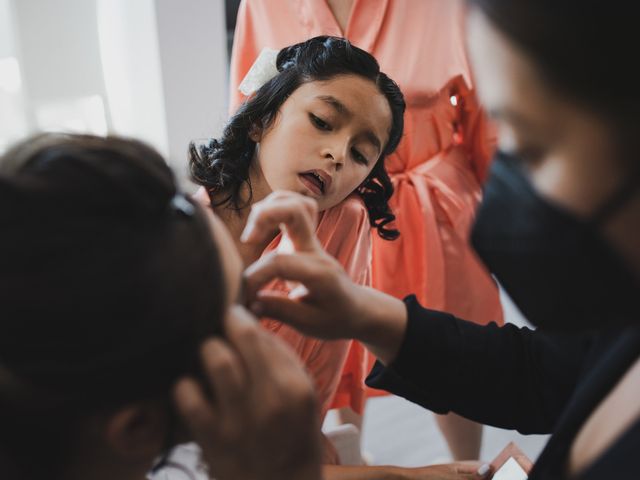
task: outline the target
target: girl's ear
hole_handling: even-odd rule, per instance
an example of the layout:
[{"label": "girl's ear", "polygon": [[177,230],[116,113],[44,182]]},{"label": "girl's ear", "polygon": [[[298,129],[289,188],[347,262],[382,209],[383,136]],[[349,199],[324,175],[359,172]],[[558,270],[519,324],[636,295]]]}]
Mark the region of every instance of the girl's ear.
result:
[{"label": "girl's ear", "polygon": [[263,134],[264,129],[262,127],[255,123],[253,123],[250,128],[249,131],[249,137],[253,142],[258,143],[261,141]]}]

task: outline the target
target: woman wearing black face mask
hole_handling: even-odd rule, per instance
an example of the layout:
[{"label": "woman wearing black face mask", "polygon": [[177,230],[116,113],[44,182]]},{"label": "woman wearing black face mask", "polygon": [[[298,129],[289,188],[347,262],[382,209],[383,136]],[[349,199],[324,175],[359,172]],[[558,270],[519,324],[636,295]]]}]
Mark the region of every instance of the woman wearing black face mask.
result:
[{"label": "woman wearing black face mask", "polygon": [[[529,433],[552,433],[551,440],[534,467],[529,478],[637,478],[636,453],[640,444],[640,167],[636,156],[640,148],[640,100],[634,86],[640,83],[639,69],[625,69],[635,41],[634,12],[627,1],[603,8],[595,1],[581,1],[579,14],[572,2],[543,0],[472,0],[469,15],[469,43],[481,98],[498,123],[500,147],[471,239],[476,250],[538,330],[518,329],[511,325],[479,327],[444,313],[425,310],[411,296],[402,303],[380,293],[351,285],[333,260],[321,252],[312,233],[314,205],[305,199],[283,195],[266,200],[253,214],[244,239],[258,241],[262,233],[284,221],[300,254],[267,258],[247,270],[247,290],[255,311],[291,324],[308,334],[329,338],[356,338],[367,344],[380,360],[369,377],[369,384],[401,395],[439,413],[452,411],[479,422]],[[259,286],[276,275],[305,284],[308,293],[293,301],[255,293]]]}]

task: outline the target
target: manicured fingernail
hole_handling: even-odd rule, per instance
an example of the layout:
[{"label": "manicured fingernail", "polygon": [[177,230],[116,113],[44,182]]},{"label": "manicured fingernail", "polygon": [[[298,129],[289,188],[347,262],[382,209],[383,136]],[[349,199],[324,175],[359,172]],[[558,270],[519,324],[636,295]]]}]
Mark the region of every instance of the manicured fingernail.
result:
[{"label": "manicured fingernail", "polygon": [[490,465],[488,464],[484,464],[477,470],[477,474],[482,477],[486,477],[489,474],[490,470]]}]

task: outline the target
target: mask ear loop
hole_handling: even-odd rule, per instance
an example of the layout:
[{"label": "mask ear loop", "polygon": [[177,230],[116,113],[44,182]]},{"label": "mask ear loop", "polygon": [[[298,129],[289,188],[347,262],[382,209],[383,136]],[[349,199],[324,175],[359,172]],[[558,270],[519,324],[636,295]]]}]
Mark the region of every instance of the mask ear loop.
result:
[{"label": "mask ear loop", "polygon": [[623,207],[625,203],[627,203],[636,192],[640,186],[640,168],[635,170],[635,172],[623,186],[610,197],[597,211],[590,220],[590,223],[595,227],[600,227],[609,219],[615,215],[619,209]]}]

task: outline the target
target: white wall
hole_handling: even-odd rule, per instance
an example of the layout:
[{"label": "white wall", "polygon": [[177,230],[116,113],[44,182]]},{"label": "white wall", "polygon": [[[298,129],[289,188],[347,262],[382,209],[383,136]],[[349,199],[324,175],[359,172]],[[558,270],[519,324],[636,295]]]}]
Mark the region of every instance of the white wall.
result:
[{"label": "white wall", "polygon": [[178,169],[185,167],[184,161],[188,144],[191,140],[219,134],[227,116],[227,63],[224,0],[156,0],[156,16],[164,92],[170,158]]},{"label": "white wall", "polygon": [[169,154],[169,147],[163,85],[158,40],[155,6],[155,0],[97,0],[97,19],[99,43],[107,95],[107,102],[111,117],[110,131],[141,139],[155,146],[166,158]]},{"label": "white wall", "polygon": [[15,15],[12,3],[8,0],[0,0],[0,154],[13,142],[24,136],[29,129],[25,103],[23,76],[18,59],[18,47],[14,29]]},{"label": "white wall", "polygon": [[8,0],[0,0],[0,58],[14,55],[15,48],[14,43],[13,21],[12,17],[13,17],[12,7]]},{"label": "white wall", "polygon": [[[14,51],[22,72],[22,96],[24,100],[19,109],[27,120],[28,132],[40,128],[88,131],[99,133],[110,132],[140,138],[150,143],[166,156],[182,178],[186,177],[186,153],[189,140],[218,135],[227,116],[227,69],[224,0],[0,0],[0,59],[3,51]],[[15,10],[14,30],[2,28],[6,11]],[[8,136],[2,125],[0,115],[0,144]],[[10,118],[18,118],[14,111]]]},{"label": "white wall", "polygon": [[36,110],[43,104],[88,96],[99,95],[104,98],[106,93],[99,50],[95,1],[89,0],[13,0],[16,17],[16,34],[20,49],[20,60],[24,74],[25,89],[28,93],[31,106]]}]

